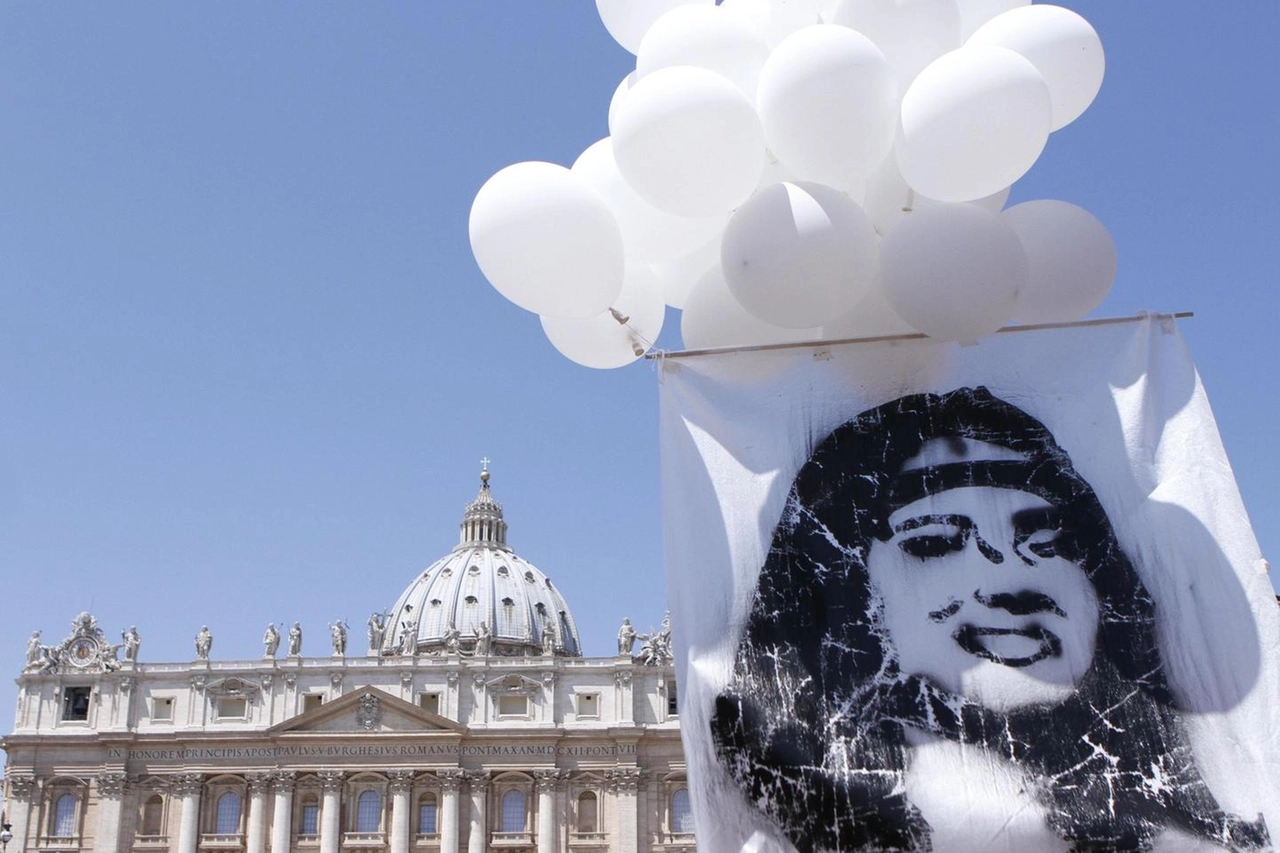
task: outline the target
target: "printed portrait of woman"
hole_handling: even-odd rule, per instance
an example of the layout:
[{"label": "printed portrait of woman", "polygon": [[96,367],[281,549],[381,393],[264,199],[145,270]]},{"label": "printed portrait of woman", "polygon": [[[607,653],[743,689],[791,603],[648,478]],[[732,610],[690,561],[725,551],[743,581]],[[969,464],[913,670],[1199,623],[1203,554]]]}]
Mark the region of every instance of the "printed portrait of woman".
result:
[{"label": "printed portrait of woman", "polygon": [[[717,758],[753,804],[801,851],[1012,850],[1002,832],[1042,841],[1027,850],[1270,849],[1269,831],[1261,816],[1226,813],[1202,777],[1191,748],[1187,723],[1167,680],[1156,638],[1154,602],[1124,552],[1098,499],[1043,424],[982,388],[964,388],[943,395],[910,395],[863,413],[833,431],[811,454],[794,481],[762,569],[728,686],[717,698],[711,723]],[[973,826],[991,837],[965,837]]]}]

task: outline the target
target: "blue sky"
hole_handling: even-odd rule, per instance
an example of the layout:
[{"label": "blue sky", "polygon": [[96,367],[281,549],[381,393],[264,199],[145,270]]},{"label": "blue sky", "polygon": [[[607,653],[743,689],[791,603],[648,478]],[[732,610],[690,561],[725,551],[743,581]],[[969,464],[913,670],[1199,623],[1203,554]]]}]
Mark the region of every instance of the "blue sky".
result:
[{"label": "blue sky", "polygon": [[[589,2],[177,2],[163,3],[3,3],[0,13],[0,673],[17,674],[30,630],[60,641],[77,611],[89,608],[111,636],[136,623],[145,660],[188,660],[200,625],[211,625],[215,658],[257,656],[265,623],[301,620],[309,653],[324,653],[324,624],[342,616],[357,627],[455,542],[463,505],[475,495],[480,457],[493,459],[493,491],[505,507],[515,550],[552,576],[573,606],[588,654],[608,653],[622,615],[647,626],[663,616],[655,373],[647,363],[602,373],[572,365],[545,342],[536,319],[507,302],[486,284],[470,256],[466,220],[474,193],[495,170],[523,159],[568,163],[606,132],[607,102],[634,60],[608,37]],[[1276,152],[1279,7],[1273,0],[1071,0],[1102,34],[1108,74],[1094,107],[1058,134],[1010,199],[1063,198],[1089,209],[1110,228],[1119,250],[1119,280],[1097,316],[1191,309],[1198,316],[1184,323],[1264,552],[1280,557],[1278,353],[1271,328],[1280,312]],[[0,679],[0,719],[10,720],[14,689]]]}]

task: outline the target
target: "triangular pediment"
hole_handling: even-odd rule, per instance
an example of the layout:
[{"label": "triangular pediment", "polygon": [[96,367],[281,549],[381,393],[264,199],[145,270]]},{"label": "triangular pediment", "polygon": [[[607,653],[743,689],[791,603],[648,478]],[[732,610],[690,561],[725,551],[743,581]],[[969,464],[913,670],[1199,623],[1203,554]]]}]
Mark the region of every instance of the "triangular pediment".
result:
[{"label": "triangular pediment", "polygon": [[465,733],[465,726],[434,713],[373,687],[365,686],[347,693],[337,699],[282,722],[267,730],[267,734],[337,733],[424,732]]}]

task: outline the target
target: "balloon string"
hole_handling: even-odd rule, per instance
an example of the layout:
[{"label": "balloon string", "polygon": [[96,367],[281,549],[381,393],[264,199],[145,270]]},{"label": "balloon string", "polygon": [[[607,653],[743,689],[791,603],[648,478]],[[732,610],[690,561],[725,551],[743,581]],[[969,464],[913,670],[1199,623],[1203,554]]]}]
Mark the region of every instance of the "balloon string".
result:
[{"label": "balloon string", "polygon": [[642,357],[646,351],[653,348],[654,344],[644,336],[634,327],[630,325],[630,318],[611,306],[609,313],[616,321],[630,332],[632,350],[636,357]]}]

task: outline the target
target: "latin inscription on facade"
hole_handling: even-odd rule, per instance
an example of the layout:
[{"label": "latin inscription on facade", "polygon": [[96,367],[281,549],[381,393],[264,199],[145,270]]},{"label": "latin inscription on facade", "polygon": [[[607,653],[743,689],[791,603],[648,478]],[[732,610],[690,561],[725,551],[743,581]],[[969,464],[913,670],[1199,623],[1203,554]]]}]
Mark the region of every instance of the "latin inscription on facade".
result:
[{"label": "latin inscription on facade", "polygon": [[558,746],[546,744],[520,745],[396,744],[371,744],[367,745],[286,745],[254,747],[212,747],[141,749],[108,748],[107,753],[108,760],[157,762],[229,761],[323,758],[357,758],[411,756],[436,756],[455,759],[462,756],[502,757],[596,757],[635,756],[636,750],[632,744],[577,746]]}]

